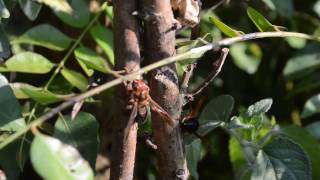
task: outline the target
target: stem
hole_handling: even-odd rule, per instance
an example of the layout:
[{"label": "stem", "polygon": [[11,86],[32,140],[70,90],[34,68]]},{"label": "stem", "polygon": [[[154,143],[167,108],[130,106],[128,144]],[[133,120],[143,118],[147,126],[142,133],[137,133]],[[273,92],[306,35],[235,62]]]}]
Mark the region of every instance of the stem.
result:
[{"label": "stem", "polygon": [[195,48],[194,48],[187,52],[163,59],[140,69],[132,72],[126,75],[118,77],[118,78],[108,82],[90,90],[72,98],[69,100],[54,108],[49,112],[45,114],[28,125],[23,129],[10,136],[4,141],[0,145],[0,150],[13,141],[22,135],[29,130],[32,125],[36,126],[40,124],[48,119],[52,117],[62,110],[69,107],[75,103],[86,98],[93,96],[108,89],[120,84],[125,81],[131,80],[136,78],[140,75],[144,74],[154,69],[176,62],[186,60],[187,58],[195,53],[202,53],[217,47],[222,46],[227,46],[236,43],[255,39],[259,39],[269,37],[294,37],[307,39],[312,40],[320,41],[320,38],[301,33],[289,32],[260,32],[258,33],[254,33],[248,34],[241,36],[236,37],[228,38],[221,40],[215,44],[210,44]]}]

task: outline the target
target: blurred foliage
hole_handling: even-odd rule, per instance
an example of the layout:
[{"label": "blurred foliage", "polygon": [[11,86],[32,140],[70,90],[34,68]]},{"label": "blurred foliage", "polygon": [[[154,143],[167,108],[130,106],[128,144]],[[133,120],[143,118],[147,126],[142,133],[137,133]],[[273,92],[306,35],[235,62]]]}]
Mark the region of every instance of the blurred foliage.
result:
[{"label": "blurred foliage", "polygon": [[[220,75],[194,100],[205,99],[204,107],[198,113],[200,127],[197,133],[202,138],[186,133],[184,138],[189,171],[193,179],[284,179],[320,179],[320,174],[316,169],[320,163],[319,145],[320,137],[320,81],[320,43],[297,38],[273,38],[233,44],[230,48],[230,53]],[[35,118],[48,111],[60,101],[66,100],[78,93],[83,92],[112,78],[114,60],[112,14],[112,7],[102,6],[100,1],[70,0],[0,0],[0,142],[4,142],[12,134],[23,129]],[[35,179],[40,177],[29,172],[31,162],[33,169],[44,179],[92,179],[94,162],[97,154],[98,135],[98,123],[109,120],[112,110],[110,90],[98,97],[86,99],[74,120],[67,115],[70,111],[63,112],[57,117],[42,125],[39,132],[26,135],[0,150],[0,167],[10,179]],[[216,8],[211,8],[221,1],[203,0],[200,29],[200,39],[190,40],[190,28],[183,28],[177,32],[177,53],[187,52],[191,49],[227,37],[232,37],[247,33],[262,31],[284,31],[301,32],[316,36],[320,36],[320,0],[250,0],[226,1]],[[213,60],[218,59],[219,53],[210,51],[204,54],[197,54],[176,65],[180,76],[186,65],[200,58],[190,84],[189,88],[193,89],[202,83],[211,70]],[[155,153],[142,143],[138,143],[138,147],[135,176],[139,179],[156,179],[158,174],[156,164]],[[142,126],[139,131],[150,130],[150,121]],[[193,109],[185,107],[183,115]],[[196,101],[190,106],[197,106]]]}]

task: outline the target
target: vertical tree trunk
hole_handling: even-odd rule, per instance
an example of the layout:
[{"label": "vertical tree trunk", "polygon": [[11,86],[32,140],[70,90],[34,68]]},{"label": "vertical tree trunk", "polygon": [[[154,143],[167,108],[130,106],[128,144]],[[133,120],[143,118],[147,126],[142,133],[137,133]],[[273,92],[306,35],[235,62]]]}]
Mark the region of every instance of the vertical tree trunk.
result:
[{"label": "vertical tree trunk", "polygon": [[[136,122],[132,127],[127,135],[125,134],[125,130],[128,126],[130,111],[126,110],[125,109],[127,102],[126,90],[125,90],[124,86],[118,86],[115,91],[114,105],[116,110],[113,122],[114,127],[113,132],[112,152],[111,175],[111,179],[116,179],[129,180],[133,179],[133,174],[135,158],[137,133],[137,127]],[[137,0],[114,0],[114,35],[115,57],[115,70],[123,70],[125,69],[130,72],[139,69],[140,65],[139,32],[139,23],[137,17],[132,15],[132,12],[137,10]]]},{"label": "vertical tree trunk", "polygon": [[[150,81],[151,91],[151,95],[154,99],[161,106],[177,121],[174,127],[172,127],[160,116],[155,112],[152,113],[152,119],[153,133],[156,145],[158,146],[157,152],[159,164],[159,169],[160,179],[170,180],[171,179],[187,179],[188,175],[181,137],[179,126],[179,120],[181,112],[182,102],[179,95],[178,78],[174,64],[163,67],[152,72]],[[170,0],[143,0],[143,10],[142,14],[146,15],[145,19],[144,48],[145,59],[150,63],[152,63],[175,54],[175,30],[176,22],[174,18],[170,2]]]}]

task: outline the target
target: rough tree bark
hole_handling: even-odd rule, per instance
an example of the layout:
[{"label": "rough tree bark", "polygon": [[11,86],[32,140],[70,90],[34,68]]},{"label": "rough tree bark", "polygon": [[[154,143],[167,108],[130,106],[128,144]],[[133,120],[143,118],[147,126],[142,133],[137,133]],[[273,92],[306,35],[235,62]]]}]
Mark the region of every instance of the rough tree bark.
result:
[{"label": "rough tree bark", "polygon": [[[118,179],[129,180],[133,179],[133,174],[135,158],[137,133],[137,126],[135,122],[127,135],[125,135],[125,130],[128,126],[130,111],[125,109],[128,98],[124,86],[120,86],[115,89],[114,107],[117,107],[113,121],[113,134],[111,166],[111,170],[110,179]],[[134,71],[140,68],[139,29],[139,23],[137,17],[132,15],[132,12],[137,11],[137,0],[113,0],[114,14],[114,32],[115,62],[115,70],[123,70],[125,69],[129,72]]]},{"label": "rough tree bark", "polygon": [[[171,179],[187,179],[189,174],[186,165],[186,161],[184,156],[183,147],[179,126],[179,120],[181,113],[182,101],[179,95],[178,77],[176,73],[175,65],[171,63],[171,65],[160,68],[152,72],[150,81],[151,95],[154,99],[161,106],[177,121],[174,127],[172,127],[158,114],[156,112],[152,113],[152,124],[155,143],[158,147],[157,151],[159,168],[160,179],[170,180]],[[148,63],[152,63],[175,54],[175,33],[176,21],[174,18],[170,2],[170,0],[143,0],[143,13],[145,22],[144,23],[144,50],[145,58]]]}]

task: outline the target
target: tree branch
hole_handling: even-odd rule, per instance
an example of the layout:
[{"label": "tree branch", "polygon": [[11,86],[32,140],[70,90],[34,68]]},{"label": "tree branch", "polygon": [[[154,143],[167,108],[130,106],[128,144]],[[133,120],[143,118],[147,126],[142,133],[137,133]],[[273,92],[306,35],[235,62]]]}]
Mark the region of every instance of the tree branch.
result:
[{"label": "tree branch", "polygon": [[[157,152],[160,176],[160,179],[170,180],[171,179],[188,179],[188,171],[185,158],[183,151],[183,146],[179,126],[179,120],[181,112],[182,102],[179,93],[179,89],[178,78],[174,64],[171,64],[152,71],[150,81],[151,95],[154,99],[162,108],[166,110],[173,119],[176,120],[173,126],[168,124],[162,116],[155,112],[152,112],[152,120],[153,134],[156,146],[158,147],[156,151]],[[170,0],[143,0],[144,14],[149,14],[149,18],[145,22],[144,46],[145,58],[149,63],[157,62],[164,58],[172,56],[175,54],[175,31],[173,27],[176,22],[173,16]]]},{"label": "tree branch", "polygon": [[[126,180],[133,179],[135,157],[137,136],[137,123],[130,124],[129,120],[130,116],[130,111],[126,110],[128,98],[126,90],[124,86],[118,86],[115,92],[114,103],[115,110],[114,114],[112,140],[111,169],[110,180],[116,180],[121,179]],[[138,6],[137,0],[114,0],[113,4],[114,10],[114,23],[115,66],[115,70],[121,70],[125,69],[129,72],[140,70],[140,48],[139,22],[137,18],[131,14],[132,12],[137,10]]]}]

